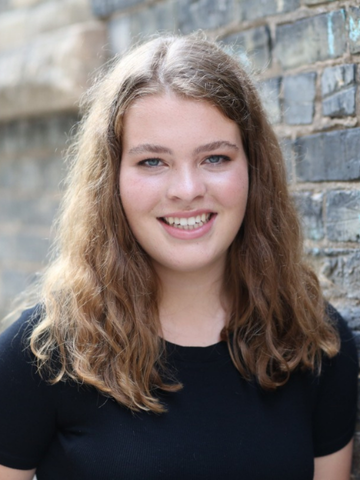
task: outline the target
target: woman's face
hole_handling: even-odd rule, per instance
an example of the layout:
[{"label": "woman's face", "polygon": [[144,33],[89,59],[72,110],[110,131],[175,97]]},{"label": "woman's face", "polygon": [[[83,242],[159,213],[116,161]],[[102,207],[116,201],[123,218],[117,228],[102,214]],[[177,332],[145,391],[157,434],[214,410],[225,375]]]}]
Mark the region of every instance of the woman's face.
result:
[{"label": "woman's face", "polygon": [[137,99],[127,111],[124,118],[123,149],[120,172],[120,191],[122,204],[130,226],[138,242],[153,260],[155,266],[182,272],[206,271],[214,266],[221,267],[225,264],[226,253],[241,226],[245,213],[248,191],[248,167],[238,126],[208,102],[182,98],[171,93]]}]

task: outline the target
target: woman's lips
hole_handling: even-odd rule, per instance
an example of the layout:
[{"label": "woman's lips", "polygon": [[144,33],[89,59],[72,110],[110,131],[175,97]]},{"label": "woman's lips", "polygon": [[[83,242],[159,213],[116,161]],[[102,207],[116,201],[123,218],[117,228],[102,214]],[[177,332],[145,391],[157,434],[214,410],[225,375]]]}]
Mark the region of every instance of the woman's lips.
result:
[{"label": "woman's lips", "polygon": [[210,219],[213,214],[211,213],[202,213],[202,214],[191,216],[187,218],[181,216],[179,217],[175,216],[171,216],[163,217],[160,219],[166,223],[166,224],[182,230],[191,230],[196,229],[206,224]]},{"label": "woman's lips", "polygon": [[196,215],[184,217],[180,216],[169,216],[157,218],[163,227],[172,237],[182,239],[187,239],[189,240],[199,238],[201,237],[210,231],[216,218],[217,214],[212,212],[207,212]]}]

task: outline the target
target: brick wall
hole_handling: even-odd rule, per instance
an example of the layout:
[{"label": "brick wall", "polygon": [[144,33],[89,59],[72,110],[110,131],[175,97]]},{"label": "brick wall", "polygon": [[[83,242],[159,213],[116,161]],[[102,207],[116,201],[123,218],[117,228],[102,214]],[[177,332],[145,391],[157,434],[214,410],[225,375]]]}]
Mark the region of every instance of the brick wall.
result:
[{"label": "brick wall", "polygon": [[[211,37],[220,39],[254,75],[269,115],[282,143],[288,169],[288,180],[303,221],[306,253],[319,275],[326,296],[340,311],[353,329],[360,345],[360,132],[359,124],[360,1],[321,0],[0,0],[0,178],[0,315],[6,311],[10,299],[28,283],[42,264],[48,247],[49,226],[61,194],[59,185],[64,169],[61,155],[69,131],[78,114],[77,104],[80,94],[89,83],[90,75],[110,54],[123,52],[135,41],[157,31],[174,31],[186,34],[198,28],[206,30]],[[353,479],[360,479],[360,425],[354,459]]]},{"label": "brick wall", "polygon": [[93,16],[89,0],[0,0],[0,233],[0,319],[8,311],[11,300],[31,282],[35,275],[43,266],[51,236],[50,227],[61,196],[61,182],[65,170],[62,156],[67,144],[69,133],[78,118],[78,102],[80,96],[90,83],[90,73],[101,66],[107,57],[107,24]]}]

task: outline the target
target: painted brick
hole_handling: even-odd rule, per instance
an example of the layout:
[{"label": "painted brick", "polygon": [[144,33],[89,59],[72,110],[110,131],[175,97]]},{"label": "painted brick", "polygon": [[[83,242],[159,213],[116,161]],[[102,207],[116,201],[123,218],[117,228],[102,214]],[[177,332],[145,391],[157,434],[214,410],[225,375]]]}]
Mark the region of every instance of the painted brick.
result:
[{"label": "painted brick", "polygon": [[316,182],[323,181],[348,180],[355,180],[360,179],[360,128],[351,129],[317,134],[299,138],[295,141],[294,145],[296,164],[296,173],[298,181],[312,181]]},{"label": "painted brick", "polygon": [[241,20],[253,20],[259,18],[264,18],[271,15],[283,13],[292,11],[297,9],[300,5],[300,0],[289,0],[285,1],[281,0],[241,0],[240,3],[240,16]]},{"label": "painted brick", "polygon": [[244,67],[250,70],[254,68],[258,70],[263,70],[271,64],[270,33],[268,27],[262,26],[257,28],[251,29],[235,34],[230,35],[222,39],[224,46],[237,57]]},{"label": "painted brick", "polygon": [[181,33],[187,34],[198,29],[213,29],[227,24],[233,21],[235,17],[236,8],[235,7],[235,0],[178,0],[176,3],[177,7],[178,27]]},{"label": "painted brick", "polygon": [[312,123],[315,107],[315,99],[316,89],[315,85],[316,77],[316,73],[312,72],[293,76],[288,76],[283,79],[284,89],[284,114],[285,122],[292,125],[299,124],[308,124]]},{"label": "painted brick", "polygon": [[276,45],[275,49],[276,55],[283,67],[286,69],[297,67],[301,65],[313,63],[319,61],[338,57],[346,52],[347,42],[345,11],[342,9],[330,13],[326,13],[303,19],[287,24],[279,25],[276,30]]},{"label": "painted brick", "polygon": [[327,193],[326,204],[326,208],[327,212],[326,217],[326,230],[327,238],[332,241],[355,242],[360,242],[360,191],[331,191]]},{"label": "painted brick", "polygon": [[336,0],[306,0],[304,1],[305,5],[314,5],[330,3]]},{"label": "painted brick", "polygon": [[331,116],[333,117],[351,115],[355,114],[356,106],[356,86],[354,85],[355,81],[355,64],[348,64],[333,67],[329,67],[324,70],[321,80],[323,100],[322,103],[323,115]]},{"label": "painted brick", "polygon": [[275,78],[268,79],[259,83],[259,88],[258,88],[261,99],[266,112],[267,112],[269,119],[272,124],[277,124],[281,122],[280,90],[281,84],[281,77],[277,77]]},{"label": "painted brick", "polygon": [[144,3],[144,0],[90,0],[92,9],[94,15],[101,17],[105,17],[117,11],[125,10],[125,9]]},{"label": "painted brick", "polygon": [[149,36],[155,32],[160,31],[175,31],[177,27],[176,12],[175,3],[171,0],[170,0],[150,6],[145,9],[130,14],[118,16],[111,18],[108,23],[110,45],[112,53],[122,53],[128,49],[134,41],[142,37]]},{"label": "painted brick", "polygon": [[350,53],[360,53],[360,7],[352,7],[350,6],[347,11],[348,19],[349,39]]},{"label": "painted brick", "polygon": [[301,219],[302,220],[303,232],[305,238],[313,240],[320,240],[324,238],[323,211],[323,194],[319,193],[314,194],[314,193],[307,191],[302,192],[297,192],[292,195],[298,212]]}]

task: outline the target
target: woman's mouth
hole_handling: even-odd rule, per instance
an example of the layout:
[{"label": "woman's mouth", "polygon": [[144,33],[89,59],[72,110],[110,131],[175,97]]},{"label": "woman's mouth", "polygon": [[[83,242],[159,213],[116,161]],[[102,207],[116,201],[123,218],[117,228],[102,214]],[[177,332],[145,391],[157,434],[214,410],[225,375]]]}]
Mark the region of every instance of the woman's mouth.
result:
[{"label": "woman's mouth", "polygon": [[199,228],[209,222],[211,218],[214,214],[212,213],[205,213],[187,218],[181,217],[161,217],[160,219],[166,224],[181,230],[191,230]]}]

